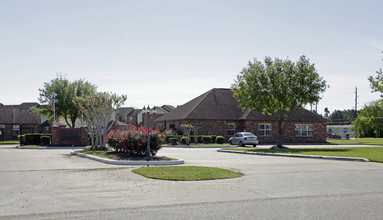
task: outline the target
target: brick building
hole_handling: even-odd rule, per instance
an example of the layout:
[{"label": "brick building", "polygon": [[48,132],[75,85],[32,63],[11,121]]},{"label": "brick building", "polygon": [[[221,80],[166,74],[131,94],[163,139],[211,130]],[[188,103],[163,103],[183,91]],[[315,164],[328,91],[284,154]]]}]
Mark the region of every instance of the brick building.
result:
[{"label": "brick building", "polygon": [[[168,113],[156,119],[157,127],[171,128],[182,132],[181,124],[189,123],[193,125],[194,129],[193,133],[200,135],[219,135],[224,136],[226,140],[237,132],[246,131],[256,134],[259,138],[260,142],[276,142],[278,134],[277,121],[268,115],[264,115],[259,112],[250,110],[242,111],[238,106],[239,104],[233,97],[231,89],[212,89]],[[326,142],[326,126],[327,120],[315,113],[305,110],[295,110],[292,119],[287,126],[284,133],[284,142]]]},{"label": "brick building", "polygon": [[32,113],[31,114],[30,108],[34,106],[39,106],[39,103],[23,103],[19,105],[4,105],[0,103],[0,141],[9,140],[17,140],[17,138],[20,133],[20,129],[21,129],[22,134],[29,133],[34,133],[41,132],[42,127],[41,123],[41,119]]}]

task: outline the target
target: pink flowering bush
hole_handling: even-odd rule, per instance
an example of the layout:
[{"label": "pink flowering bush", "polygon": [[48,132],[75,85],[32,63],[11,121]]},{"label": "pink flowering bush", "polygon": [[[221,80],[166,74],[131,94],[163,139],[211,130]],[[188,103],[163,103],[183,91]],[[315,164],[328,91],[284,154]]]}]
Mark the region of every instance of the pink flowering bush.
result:
[{"label": "pink flowering bush", "polygon": [[[133,126],[128,130],[116,130],[111,132],[107,134],[105,141],[107,144],[118,152],[120,152],[132,155],[143,156],[146,154],[148,133],[147,129],[140,127],[138,128]],[[157,151],[162,148],[161,145],[164,140],[164,135],[158,130],[154,130],[150,129],[150,151],[153,156],[156,155]]]}]

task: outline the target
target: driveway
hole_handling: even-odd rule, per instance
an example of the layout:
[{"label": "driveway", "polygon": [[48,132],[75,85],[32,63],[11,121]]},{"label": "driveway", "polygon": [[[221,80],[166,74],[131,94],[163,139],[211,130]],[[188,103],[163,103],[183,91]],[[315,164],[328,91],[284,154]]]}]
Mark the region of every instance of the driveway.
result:
[{"label": "driveway", "polygon": [[383,215],[382,207],[383,203],[383,164],[375,163],[352,162],[311,159],[288,158],[219,153],[214,149],[176,148],[163,148],[158,154],[184,159],[186,165],[222,167],[242,172],[246,175],[240,178],[223,180],[188,182],[166,181],[147,179],[131,172],[135,167],[110,165],[83,158],[69,155],[71,150],[19,150],[10,145],[0,145],[0,219],[127,219],[190,219],[194,218],[209,219],[282,219],[381,219]]}]

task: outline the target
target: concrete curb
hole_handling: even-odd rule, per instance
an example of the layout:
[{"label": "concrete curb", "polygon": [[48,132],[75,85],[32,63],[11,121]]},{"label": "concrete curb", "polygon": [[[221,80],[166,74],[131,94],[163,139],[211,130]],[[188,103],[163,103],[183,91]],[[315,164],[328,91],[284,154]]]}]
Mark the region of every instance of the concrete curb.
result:
[{"label": "concrete curb", "polygon": [[168,146],[163,146],[163,148],[194,148],[199,149],[216,148],[221,148],[219,149],[228,148],[234,148],[237,146],[228,146],[230,145],[225,146],[219,145],[221,146],[194,146],[178,145],[166,145]]},{"label": "concrete curb", "polygon": [[180,159],[173,161],[121,161],[113,160],[105,158],[101,158],[96,156],[90,155],[85,154],[74,151],[73,152],[72,150],[71,155],[74,155],[90,159],[105,163],[115,165],[145,165],[150,166],[148,165],[155,166],[173,165],[177,165],[184,164],[184,160]]},{"label": "concrete curb", "polygon": [[247,154],[253,155],[268,156],[272,156],[289,157],[302,158],[313,159],[317,159],[336,160],[349,161],[366,162],[370,162],[368,159],[364,158],[359,158],[343,157],[327,156],[313,155],[309,155],[289,154],[274,153],[256,152],[237,151],[227,150],[220,150],[222,149],[216,151],[221,152],[228,153]]},{"label": "concrete curb", "polygon": [[83,149],[86,147],[28,147],[16,146],[16,148],[21,149],[70,149],[68,150],[73,149]]}]

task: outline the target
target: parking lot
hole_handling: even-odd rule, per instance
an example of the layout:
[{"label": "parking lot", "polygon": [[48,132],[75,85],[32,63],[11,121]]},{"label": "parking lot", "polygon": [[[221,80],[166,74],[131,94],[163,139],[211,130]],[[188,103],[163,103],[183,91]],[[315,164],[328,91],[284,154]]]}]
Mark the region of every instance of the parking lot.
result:
[{"label": "parking lot", "polygon": [[181,182],[148,179],[130,172],[135,166],[124,166],[110,165],[70,155],[71,149],[57,150],[17,150],[14,145],[0,145],[0,218],[11,219],[44,219],[59,218],[91,219],[97,218],[125,219],[129,218],[144,219],[150,218],[165,219],[215,218],[230,219],[238,218],[249,219],[255,215],[272,219],[282,217],[289,219],[323,218],[328,217],[335,219],[376,219],[382,217],[383,193],[383,164],[377,163],[354,162],[247,155],[220,153],[213,148],[204,149],[188,148],[165,148],[159,151],[159,155],[184,159],[186,165],[219,167],[239,171],[246,175],[240,178],[222,180]]}]

